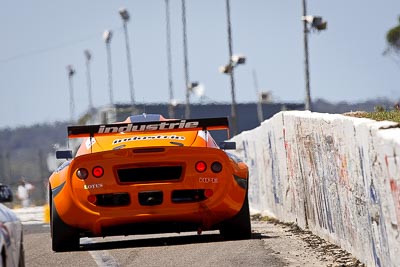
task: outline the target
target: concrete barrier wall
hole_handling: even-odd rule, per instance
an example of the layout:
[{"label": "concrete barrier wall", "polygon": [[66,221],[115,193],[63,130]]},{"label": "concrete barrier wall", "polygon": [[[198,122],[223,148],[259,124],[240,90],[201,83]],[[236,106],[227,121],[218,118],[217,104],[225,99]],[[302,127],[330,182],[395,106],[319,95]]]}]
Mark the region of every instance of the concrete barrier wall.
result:
[{"label": "concrete barrier wall", "polygon": [[241,157],[250,167],[250,178],[249,197],[251,212],[275,217],[284,222],[296,222],[302,229],[307,228],[317,235],[338,245],[351,253],[368,266],[400,266],[400,130],[395,122],[381,122],[338,115],[313,113],[306,111],[289,111],[279,113],[261,124],[258,128],[244,132],[232,139],[237,142],[237,156]]}]

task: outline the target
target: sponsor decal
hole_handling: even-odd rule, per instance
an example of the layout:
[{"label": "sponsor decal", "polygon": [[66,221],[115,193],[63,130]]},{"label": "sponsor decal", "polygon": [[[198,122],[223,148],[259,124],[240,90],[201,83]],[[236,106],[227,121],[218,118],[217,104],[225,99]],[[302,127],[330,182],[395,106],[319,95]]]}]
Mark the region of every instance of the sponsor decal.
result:
[{"label": "sponsor decal", "polygon": [[102,188],[103,186],[103,184],[85,184],[83,187],[85,190],[96,189]]},{"label": "sponsor decal", "polygon": [[218,118],[189,119],[162,121],[146,122],[118,123],[110,124],[75,126],[68,126],[68,138],[78,138],[89,135],[93,137],[97,134],[103,135],[106,134],[131,133],[139,132],[164,131],[183,131],[188,130],[190,131],[198,129],[206,130],[207,128],[220,129],[228,129],[229,124],[227,117],[222,117]]},{"label": "sponsor decal", "polygon": [[120,144],[125,142],[142,141],[164,140],[185,140],[185,137],[183,136],[171,135],[156,135],[152,136],[133,136],[133,137],[117,139],[113,140],[112,145]]},{"label": "sponsor decal", "polygon": [[181,129],[188,129],[195,128],[199,126],[199,121],[191,121],[187,122],[186,120],[182,120],[177,122],[163,122],[152,124],[134,124],[130,123],[123,126],[110,126],[100,125],[98,132],[99,134],[108,133],[120,133],[124,132],[126,133],[130,132],[147,131],[168,130]]},{"label": "sponsor decal", "polygon": [[199,180],[200,183],[219,183],[218,178],[214,177],[200,177]]},{"label": "sponsor decal", "polygon": [[93,146],[96,142],[96,139],[94,138],[88,138],[85,143],[86,147],[86,149],[88,149]]}]

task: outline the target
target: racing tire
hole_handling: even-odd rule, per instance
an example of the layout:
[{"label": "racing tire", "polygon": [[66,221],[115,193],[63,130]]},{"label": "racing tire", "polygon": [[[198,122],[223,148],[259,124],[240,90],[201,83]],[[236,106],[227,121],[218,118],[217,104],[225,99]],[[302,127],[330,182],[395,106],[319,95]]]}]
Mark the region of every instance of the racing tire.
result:
[{"label": "racing tire", "polygon": [[18,267],[25,267],[25,253],[23,243],[23,238],[21,238],[21,241],[19,254]]},{"label": "racing tire", "polygon": [[75,229],[64,222],[59,216],[55,207],[53,199],[51,205],[51,228],[52,246],[52,250],[56,252],[61,252],[78,250],[80,243],[79,232]]},{"label": "racing tire", "polygon": [[249,208],[248,197],[246,193],[246,197],[242,207],[238,214],[232,218],[222,223],[220,230],[220,234],[227,240],[242,240],[251,238],[251,225]]}]

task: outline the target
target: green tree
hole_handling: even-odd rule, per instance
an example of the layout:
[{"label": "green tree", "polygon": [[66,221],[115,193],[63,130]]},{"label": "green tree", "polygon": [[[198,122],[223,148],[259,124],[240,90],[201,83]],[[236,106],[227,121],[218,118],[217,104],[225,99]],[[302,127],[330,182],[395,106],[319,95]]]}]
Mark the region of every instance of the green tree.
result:
[{"label": "green tree", "polygon": [[388,31],[386,35],[386,39],[388,47],[387,48],[384,52],[383,54],[385,55],[389,55],[394,56],[394,59],[399,66],[400,66],[400,15],[398,18],[398,25],[392,28]]},{"label": "green tree", "polygon": [[390,48],[397,50],[395,51],[400,52],[400,17],[400,15],[398,19],[399,21],[399,25],[396,26],[392,28],[387,32],[386,39]]}]

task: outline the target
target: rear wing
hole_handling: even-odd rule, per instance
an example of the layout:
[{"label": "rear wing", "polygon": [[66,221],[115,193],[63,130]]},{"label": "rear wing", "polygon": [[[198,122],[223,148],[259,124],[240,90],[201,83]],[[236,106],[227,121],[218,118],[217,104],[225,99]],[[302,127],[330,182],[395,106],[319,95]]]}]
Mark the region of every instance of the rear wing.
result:
[{"label": "rear wing", "polygon": [[227,117],[220,117],[218,118],[188,119],[159,121],[149,122],[127,123],[102,124],[98,125],[72,126],[68,126],[68,138],[76,138],[100,136],[121,133],[135,133],[152,132],[185,131],[208,130],[227,130],[229,135],[229,123]]}]

